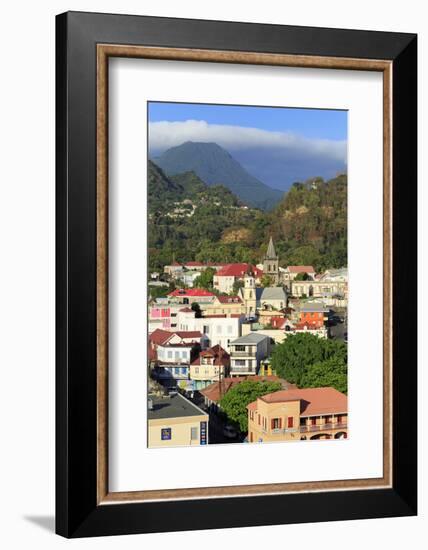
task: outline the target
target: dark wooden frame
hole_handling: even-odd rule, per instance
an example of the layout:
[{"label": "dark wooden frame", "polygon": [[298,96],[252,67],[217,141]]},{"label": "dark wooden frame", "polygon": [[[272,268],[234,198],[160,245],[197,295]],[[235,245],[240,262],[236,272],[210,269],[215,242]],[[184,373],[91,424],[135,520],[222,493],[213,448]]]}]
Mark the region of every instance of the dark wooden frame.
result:
[{"label": "dark wooden frame", "polygon": [[[297,27],[70,12],[57,17],[57,441],[57,533],[69,537],[180,530],[414,515],[417,507],[416,476],[416,299],[409,300],[405,289],[416,285],[416,35],[408,34]],[[384,74],[384,115],[385,180],[392,184],[384,187],[384,242],[386,246],[384,284],[388,292],[384,307],[384,346],[391,359],[387,364],[384,400],[388,407],[386,450],[391,473],[375,485],[368,483],[326,487],[308,484],[276,490],[224,491],[222,499],[215,498],[219,493],[208,489],[188,501],[184,493],[154,501],[137,492],[120,495],[109,493],[106,484],[106,408],[104,400],[107,386],[106,347],[107,270],[105,264],[107,235],[106,212],[106,103],[100,90],[106,90],[106,61],[109,55],[148,56],[176,59],[184,55],[186,59],[244,63],[258,63],[371,70],[382,70]]]}]

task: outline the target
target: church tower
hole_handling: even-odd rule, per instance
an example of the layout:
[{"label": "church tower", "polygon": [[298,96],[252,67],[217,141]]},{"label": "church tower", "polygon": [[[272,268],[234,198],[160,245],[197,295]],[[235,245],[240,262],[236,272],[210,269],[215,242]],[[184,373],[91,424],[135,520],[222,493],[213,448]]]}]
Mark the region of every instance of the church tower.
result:
[{"label": "church tower", "polygon": [[276,253],[272,238],[271,236],[268,247],[267,252],[263,261],[263,274],[267,275],[271,278],[272,282],[272,286],[278,286],[279,282],[279,258]]},{"label": "church tower", "polygon": [[249,268],[246,273],[244,277],[244,286],[242,290],[243,299],[245,307],[245,314],[248,316],[254,315],[256,312],[256,306],[257,302],[256,293],[255,277],[251,269]]}]

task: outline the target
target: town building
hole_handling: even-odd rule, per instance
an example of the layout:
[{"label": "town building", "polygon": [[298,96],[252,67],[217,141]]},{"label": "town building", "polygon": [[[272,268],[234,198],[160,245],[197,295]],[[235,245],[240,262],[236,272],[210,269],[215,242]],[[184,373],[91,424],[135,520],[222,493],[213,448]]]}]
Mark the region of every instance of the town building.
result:
[{"label": "town building", "polygon": [[270,340],[267,336],[255,333],[251,333],[230,342],[230,353],[231,361],[230,372],[231,376],[254,375],[258,373],[260,361],[268,357],[270,350]]},{"label": "town building", "polygon": [[333,388],[295,389],[278,391],[261,397],[247,406],[248,412],[248,439],[249,443],[266,442],[274,442],[323,439],[346,439],[348,435],[348,425],[347,396]]},{"label": "town building", "polygon": [[169,332],[158,329],[149,336],[149,357],[152,368],[151,372],[151,376],[165,385],[172,386],[178,385],[184,387],[183,382],[189,379],[190,369],[190,364],[198,355],[201,350],[207,347],[207,340],[203,334],[198,331],[181,331]]},{"label": "town building", "polygon": [[216,273],[213,278],[213,287],[219,292],[227,294],[231,294],[234,290],[234,283],[237,281],[243,281],[246,274],[250,270],[255,278],[256,283],[260,284],[263,273],[261,270],[251,264],[245,263],[236,263],[232,264],[229,264],[225,266]]},{"label": "town building", "polygon": [[263,274],[267,276],[271,279],[271,283],[275,286],[279,284],[280,280],[279,265],[279,258],[276,253],[272,237],[270,238],[266,254],[263,260]]},{"label": "town building", "polygon": [[241,326],[245,318],[239,314],[216,314],[212,315],[204,311],[202,317],[197,317],[195,312],[191,308],[187,307],[179,310],[177,314],[177,326],[179,330],[188,331],[199,331],[204,335],[207,345],[212,347],[218,345],[229,352],[229,343],[241,335]]},{"label": "town building", "polygon": [[202,306],[204,304],[212,304],[215,298],[215,294],[207,290],[199,288],[192,288],[188,289],[176,289],[168,294],[168,299],[169,303],[184,304],[184,305],[191,304],[195,302]]},{"label": "town building", "polygon": [[327,315],[329,311],[322,303],[318,302],[306,302],[301,305],[299,311],[299,321],[296,325],[297,328],[304,328],[305,325],[308,328],[321,328],[325,326],[325,323],[328,319]]},{"label": "town building", "polygon": [[245,307],[243,301],[240,296],[234,295],[219,295],[214,298],[213,302],[204,306],[204,313],[212,315],[241,315],[245,314]]},{"label": "town building", "polygon": [[221,346],[217,345],[200,352],[199,356],[190,364],[190,380],[193,381],[193,390],[201,390],[212,383],[228,376],[230,365],[230,356]]},{"label": "town building", "polygon": [[308,274],[309,280],[315,279],[316,273],[313,266],[307,265],[300,265],[298,266],[287,266],[284,271],[282,275],[284,284],[285,284],[289,290],[291,285],[290,283],[295,280],[298,275]]},{"label": "town building", "polygon": [[273,310],[280,311],[284,309],[287,305],[287,293],[285,289],[281,286],[274,287],[265,287],[262,291],[260,297],[260,304],[258,307],[263,310]]},{"label": "town building", "polygon": [[198,407],[181,395],[177,394],[168,396],[158,396],[154,394],[149,395],[148,400],[148,448],[190,446],[207,445],[209,441],[209,416]]}]

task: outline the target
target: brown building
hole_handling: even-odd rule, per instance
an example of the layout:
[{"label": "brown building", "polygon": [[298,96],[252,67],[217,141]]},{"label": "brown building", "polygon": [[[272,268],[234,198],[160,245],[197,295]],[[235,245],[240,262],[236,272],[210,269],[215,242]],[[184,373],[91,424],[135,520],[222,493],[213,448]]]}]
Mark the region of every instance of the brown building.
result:
[{"label": "brown building", "polygon": [[325,388],[297,389],[284,390],[272,393],[259,398],[247,406],[248,412],[248,439],[249,443],[326,439],[340,439],[347,438],[348,432],[347,396],[333,388]]}]

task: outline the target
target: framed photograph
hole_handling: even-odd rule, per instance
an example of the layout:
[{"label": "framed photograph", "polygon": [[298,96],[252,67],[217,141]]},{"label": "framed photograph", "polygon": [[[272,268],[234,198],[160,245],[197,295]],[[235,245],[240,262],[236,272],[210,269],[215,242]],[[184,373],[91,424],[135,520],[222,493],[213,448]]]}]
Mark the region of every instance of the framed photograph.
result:
[{"label": "framed photograph", "polygon": [[417,37],[410,34],[70,12],[57,16],[57,279],[57,496],[57,534],[75,537],[416,515],[417,511],[416,322]]}]

